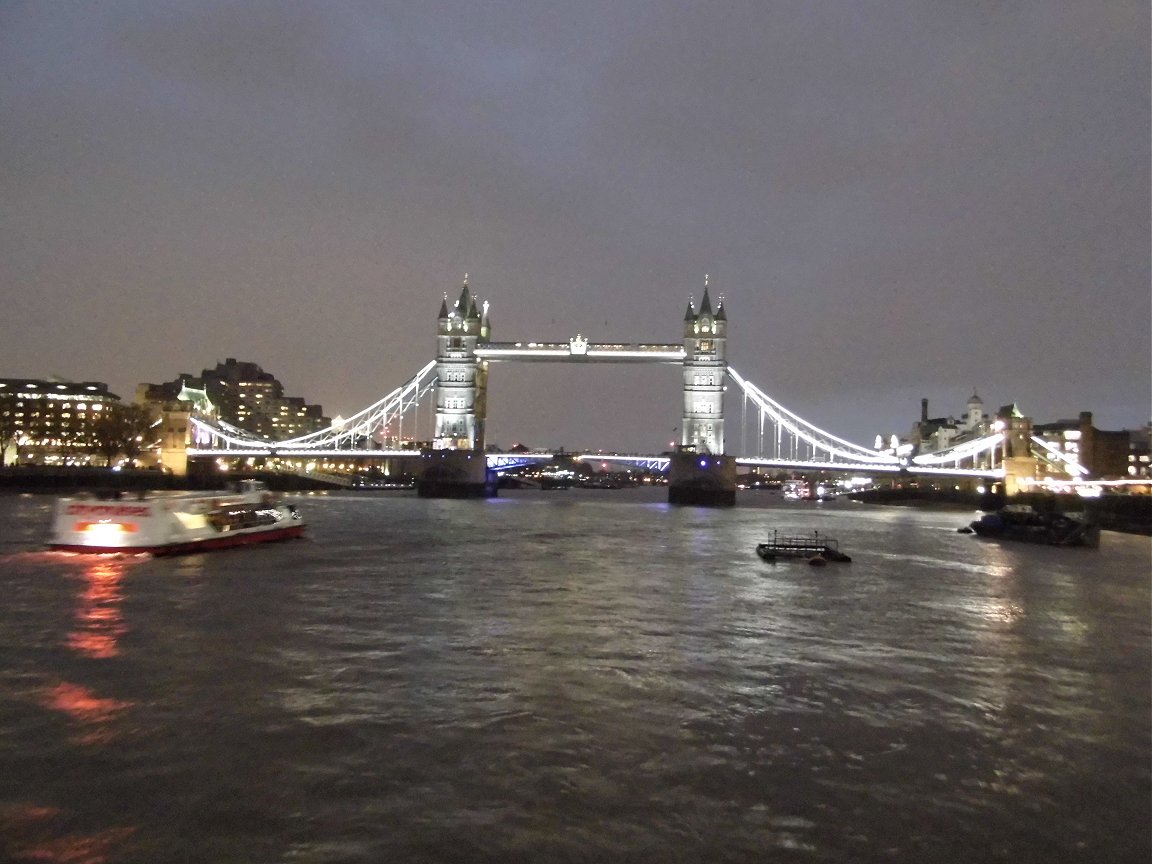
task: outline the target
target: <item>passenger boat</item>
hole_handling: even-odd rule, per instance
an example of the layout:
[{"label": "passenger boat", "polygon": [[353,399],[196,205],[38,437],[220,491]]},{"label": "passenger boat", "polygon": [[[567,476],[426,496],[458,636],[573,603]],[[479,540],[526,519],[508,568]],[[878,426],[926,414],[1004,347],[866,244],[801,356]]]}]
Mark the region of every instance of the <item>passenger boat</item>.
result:
[{"label": "passenger boat", "polygon": [[980,537],[994,539],[1062,546],[1099,547],[1100,527],[1080,515],[1057,512],[1039,512],[1029,505],[1007,505],[996,512],[987,514],[970,523],[971,531]]},{"label": "passenger boat", "polygon": [[838,541],[832,538],[820,535],[818,531],[814,531],[812,535],[781,535],[774,531],[773,539],[757,545],[756,549],[758,556],[767,561],[774,561],[781,558],[789,559],[798,558],[806,559],[812,564],[817,565],[832,562],[847,563],[851,561],[851,557],[840,551]]},{"label": "passenger boat", "polygon": [[156,555],[178,554],[300,537],[304,530],[304,521],[295,506],[282,503],[259,481],[245,479],[229,493],[160,495],[135,499],[101,500],[89,497],[62,498],[57,501],[49,549],[85,553],[150,553]]}]

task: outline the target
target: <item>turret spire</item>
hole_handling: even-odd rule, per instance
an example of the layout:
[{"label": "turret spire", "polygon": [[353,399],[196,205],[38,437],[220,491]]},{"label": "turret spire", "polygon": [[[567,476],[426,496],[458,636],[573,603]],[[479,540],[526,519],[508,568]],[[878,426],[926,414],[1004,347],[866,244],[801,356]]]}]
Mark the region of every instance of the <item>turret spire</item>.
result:
[{"label": "turret spire", "polygon": [[708,287],[706,282],[703,296],[701,301],[700,310],[700,315],[712,315],[712,311]]}]

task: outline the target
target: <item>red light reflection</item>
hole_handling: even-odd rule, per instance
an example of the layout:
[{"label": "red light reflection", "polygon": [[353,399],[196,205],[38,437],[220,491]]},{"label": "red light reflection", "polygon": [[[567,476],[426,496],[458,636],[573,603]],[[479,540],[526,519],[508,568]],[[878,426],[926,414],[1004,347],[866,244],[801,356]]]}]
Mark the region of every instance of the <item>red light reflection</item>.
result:
[{"label": "red light reflection", "polygon": [[63,681],[45,694],[44,703],[45,707],[63,712],[84,728],[82,734],[75,736],[73,740],[81,744],[95,744],[111,740],[117,736],[110,726],[121,712],[132,706],[132,702],[99,697],[87,688]]},{"label": "red light reflection", "polygon": [[124,564],[117,561],[99,561],[89,566],[84,572],[85,588],[77,597],[76,629],[68,635],[67,644],[71,648],[89,657],[97,659],[104,659],[116,656],[119,652],[118,640],[127,630],[121,615],[119,605],[123,599],[121,587],[124,574]]},{"label": "red light reflection", "polygon": [[111,827],[92,834],[62,834],[63,815],[58,808],[28,804],[14,804],[0,808],[0,852],[6,855],[5,860],[35,862],[46,864],[100,864],[121,859],[124,845],[136,829],[131,827]]}]

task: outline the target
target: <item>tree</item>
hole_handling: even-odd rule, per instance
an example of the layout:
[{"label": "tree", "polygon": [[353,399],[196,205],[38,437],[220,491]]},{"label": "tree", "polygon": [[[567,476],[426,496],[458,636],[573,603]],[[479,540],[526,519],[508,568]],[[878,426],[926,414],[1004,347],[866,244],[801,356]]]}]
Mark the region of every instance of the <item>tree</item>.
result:
[{"label": "tree", "polygon": [[159,422],[147,407],[137,404],[125,406],[125,414],[124,421],[126,426],[123,453],[133,464],[142,452],[157,442],[159,435]]},{"label": "tree", "polygon": [[94,450],[104,456],[107,464],[111,466],[117,456],[122,454],[130,461],[134,461],[146,446],[150,444],[149,438],[153,421],[150,413],[145,406],[134,404],[107,404],[100,417],[94,422],[92,430],[93,446]]}]

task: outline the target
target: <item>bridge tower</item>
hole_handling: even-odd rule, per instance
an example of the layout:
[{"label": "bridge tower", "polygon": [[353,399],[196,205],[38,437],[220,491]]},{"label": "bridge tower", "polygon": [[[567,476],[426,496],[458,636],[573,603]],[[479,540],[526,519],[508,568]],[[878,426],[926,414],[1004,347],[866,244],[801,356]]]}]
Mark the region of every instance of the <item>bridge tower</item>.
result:
[{"label": "bridge tower", "polygon": [[433,447],[437,449],[484,449],[484,417],[487,364],[476,357],[476,347],[489,342],[490,328],[487,303],[480,310],[469,289],[466,276],[460,296],[453,308],[449,311],[446,298],[442,301],[438,321],[436,407],[436,416]]},{"label": "bridge tower", "polygon": [[495,476],[488,472],[484,453],[485,437],[487,362],[476,357],[476,347],[489,343],[490,325],[487,302],[478,307],[466,277],[460,295],[453,308],[449,310],[445,296],[438,317],[436,407],[435,431],[431,449],[423,452],[423,465],[418,485],[418,493],[424,497],[489,497],[495,494]]},{"label": "bridge tower", "polygon": [[192,412],[186,405],[177,402],[165,404],[161,410],[161,430],[160,463],[161,467],[175,476],[187,477],[189,461],[187,451],[192,426],[191,422]]},{"label": "bridge tower", "polygon": [[714,312],[710,301],[708,281],[705,276],[705,288],[698,313],[690,300],[684,319],[683,404],[681,443],[669,466],[669,503],[709,506],[730,506],[736,502],[736,464],[733,458],[725,456],[723,404],[727,364],[726,359],[727,321],[722,299]]},{"label": "bridge tower", "polygon": [[726,317],[722,298],[714,313],[710,303],[707,277],[698,314],[690,301],[684,318],[683,413],[681,446],[693,448],[695,452],[720,455],[724,453],[724,431],[723,398],[726,373]]},{"label": "bridge tower", "polygon": [[1010,497],[1028,490],[1039,474],[1038,461],[1033,454],[1031,445],[1032,427],[1031,418],[1024,416],[1014,403],[1001,409],[998,418],[1003,422],[1005,436],[1003,466],[1005,471],[1003,492]]}]

